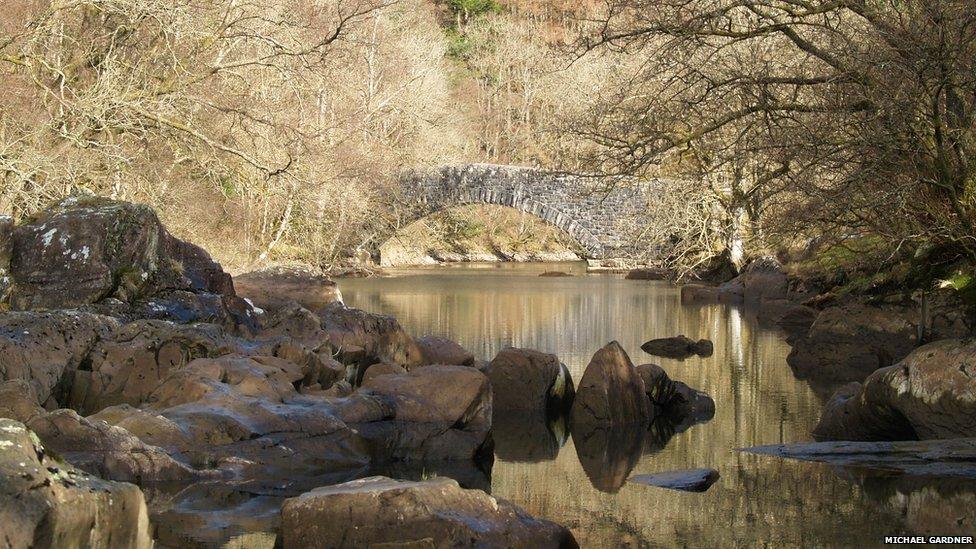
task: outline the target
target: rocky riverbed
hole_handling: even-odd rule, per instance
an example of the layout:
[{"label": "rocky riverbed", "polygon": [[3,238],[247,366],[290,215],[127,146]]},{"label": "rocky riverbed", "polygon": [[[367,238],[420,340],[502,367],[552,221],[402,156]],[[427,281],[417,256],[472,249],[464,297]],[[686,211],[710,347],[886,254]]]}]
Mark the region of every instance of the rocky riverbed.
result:
[{"label": "rocky riverbed", "polygon": [[[571,531],[487,494],[495,441],[532,440],[527,444],[505,444],[500,457],[531,461],[551,456],[570,431],[584,472],[598,490],[615,494],[629,479],[637,456],[664,445],[676,433],[712,418],[716,404],[709,396],[673,378],[658,364],[637,364],[615,340],[596,350],[577,381],[557,356],[531,349],[507,348],[484,363],[452,340],[407,333],[395,318],[347,307],[334,283],[310,271],[262,271],[233,278],[201,248],[170,236],[150,208],[95,198],[71,198],[18,225],[0,218],[0,491],[1,531],[12,546],[65,546],[83,538],[91,546],[137,546],[223,543],[229,523],[244,531],[268,532],[286,547],[414,543],[496,545],[502,540],[521,540],[526,545],[575,546]],[[772,260],[761,260],[719,287],[685,286],[682,299],[749,304],[765,322],[782,324],[795,344],[789,360],[796,373],[835,386],[840,381],[864,382],[844,387],[829,401],[816,433],[820,438],[870,440],[932,439],[923,446],[858,448],[859,462],[848,451],[803,447],[761,451],[765,454],[827,461],[842,455],[841,465],[898,463],[900,474],[927,474],[949,461],[954,475],[969,470],[970,446],[951,439],[972,436],[973,385],[970,370],[972,316],[949,296],[939,295],[919,315],[910,303],[840,303],[821,307],[796,290]],[[712,343],[680,337],[646,342],[647,352],[666,356],[711,355]],[[461,483],[431,476],[441,470]],[[665,479],[682,474],[659,470]]]},{"label": "rocky riverbed", "polygon": [[[516,506],[445,479],[404,482],[382,477],[353,481],[376,470],[401,476],[431,468],[474,477],[491,468],[494,421],[514,411],[549,421],[567,421],[595,436],[617,428],[646,432],[654,424],[694,421],[709,398],[671,380],[660,367],[636,368],[616,342],[597,352],[576,393],[572,376],[556,356],[528,349],[507,349],[485,364],[451,340],[408,335],[394,318],[346,307],[333,283],[315,274],[297,271],[252,273],[234,280],[201,248],[170,236],[150,208],[95,198],[62,200],[32,220],[0,224],[0,293],[5,311],[0,312],[0,448],[2,531],[12,546],[151,546],[154,521],[183,522],[185,538],[156,538],[164,546],[220,541],[220,521],[240,521],[274,533],[279,524],[316,525],[309,529],[289,527],[281,542],[286,546],[353,546],[363,543],[411,543],[433,538],[435,545],[491,545],[514,539],[536,546],[574,547],[573,535],[561,526],[531,517]],[[222,485],[228,494],[242,491],[270,496],[272,504],[244,510],[219,499]],[[377,521],[378,511],[416,519]],[[176,506],[170,496],[172,486],[186,486]],[[207,486],[195,504],[191,491]],[[185,506],[202,506],[195,519]]]}]

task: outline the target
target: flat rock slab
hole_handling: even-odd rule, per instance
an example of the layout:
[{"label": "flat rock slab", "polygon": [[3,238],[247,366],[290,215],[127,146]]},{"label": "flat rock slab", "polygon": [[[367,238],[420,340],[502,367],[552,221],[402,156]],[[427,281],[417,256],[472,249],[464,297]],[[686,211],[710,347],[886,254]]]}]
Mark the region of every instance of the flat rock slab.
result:
[{"label": "flat rock slab", "polygon": [[949,476],[965,478],[976,478],[976,437],[941,440],[864,442],[835,441],[752,447],[738,450],[750,453],[831,464],[837,466],[864,468],[913,476]]},{"label": "flat rock slab", "polygon": [[637,475],[629,479],[630,482],[660,487],[674,490],[692,492],[706,492],[720,477],[718,470],[711,469],[694,469],[692,470],[680,470],[644,475]]}]

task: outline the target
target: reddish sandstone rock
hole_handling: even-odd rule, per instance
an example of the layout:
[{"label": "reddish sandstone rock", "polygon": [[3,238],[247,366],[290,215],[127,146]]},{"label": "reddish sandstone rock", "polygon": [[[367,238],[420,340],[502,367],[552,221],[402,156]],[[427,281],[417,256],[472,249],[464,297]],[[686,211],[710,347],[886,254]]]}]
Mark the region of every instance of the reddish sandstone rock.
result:
[{"label": "reddish sandstone rock", "polygon": [[125,325],[112,334],[104,337],[94,345],[86,359],[85,366],[74,373],[68,405],[84,414],[90,414],[109,406],[120,404],[139,405],[171,374],[197,358],[216,356],[238,350],[238,344],[217,326],[205,324],[185,325],[156,320],[139,320]]},{"label": "reddish sandstone rock", "polygon": [[474,355],[455,342],[444,338],[431,336],[427,336],[414,340],[420,351],[421,357],[421,365],[431,365],[435,364],[472,366],[474,363]]},{"label": "reddish sandstone rock", "polygon": [[562,412],[571,406],[575,391],[573,381],[568,370],[555,355],[527,349],[506,348],[499,352],[485,370],[493,389],[493,405],[496,412],[529,411],[544,415],[548,412]]},{"label": "reddish sandstone rock", "polygon": [[296,303],[305,308],[314,311],[336,302],[342,302],[342,297],[335,282],[320,273],[298,268],[273,268],[241,274],[234,277],[234,286],[238,295],[249,300],[255,305],[263,309],[274,310],[282,307],[291,302]]},{"label": "reddish sandstone rock", "polygon": [[616,340],[598,351],[593,357],[579,383],[572,409],[572,419],[574,424],[617,425],[647,425],[652,414],[642,379],[627,354]]},{"label": "reddish sandstone rock", "polygon": [[179,480],[197,478],[204,475],[175,460],[161,448],[146,444],[125,429],[117,426],[112,426],[104,422],[81,417],[74,410],[62,409],[35,417],[28,425],[50,450],[55,451],[80,469],[103,478],[136,483]]},{"label": "reddish sandstone rock", "polygon": [[863,385],[855,383],[842,387],[827,404],[820,422],[814,432],[816,438],[828,440],[884,440],[935,439],[976,436],[976,342],[968,340],[942,340],[918,348],[897,364],[877,370],[869,376]]},{"label": "reddish sandstone rock", "polygon": [[341,361],[349,365],[354,361],[364,369],[374,363],[381,362],[400,365],[409,370],[421,364],[423,360],[421,352],[414,340],[404,331],[396,319],[389,316],[370,313],[357,309],[346,307],[338,302],[325,308],[320,314],[322,328],[328,333],[329,341],[341,356],[346,353],[347,359]]},{"label": "reddish sandstone rock", "polygon": [[453,479],[441,478],[418,482],[402,481],[381,477],[371,477],[337,485],[322,487],[286,501],[282,507],[282,540],[285,547],[461,547],[527,547],[550,548],[578,547],[569,530],[551,522],[535,519],[511,503],[496,499],[481,491],[462,489]]},{"label": "reddish sandstone rock", "polygon": [[14,228],[12,237],[10,270],[13,281],[10,303],[16,309],[73,307],[98,302],[111,296],[128,303],[163,290],[179,289],[232,296],[234,292],[230,276],[199,247],[175,238],[166,231],[152,209],[146,206],[97,198],[71,197],[54,204],[29,222]]},{"label": "reddish sandstone rock", "polygon": [[358,431],[373,441],[398,440],[399,447],[390,448],[388,457],[396,459],[429,460],[452,459],[480,459],[489,448],[492,411],[492,387],[485,375],[473,368],[454,366],[430,366],[413,370],[405,375],[386,375],[373,377],[364,383],[359,393],[380,398],[394,409],[393,421],[374,422],[370,424],[357,424]]},{"label": "reddish sandstone rock", "polygon": [[145,500],[140,490],[132,484],[102,480],[91,476],[54,457],[23,424],[7,419],[0,419],[0,538],[7,547],[88,547],[105,548],[114,547],[149,548],[153,546]]},{"label": "reddish sandstone rock", "polygon": [[362,380],[363,384],[367,384],[372,378],[384,375],[397,375],[406,374],[407,370],[398,365],[392,364],[379,363],[370,366],[365,373]]},{"label": "reddish sandstone rock", "polygon": [[0,313],[0,380],[24,380],[30,384],[39,402],[53,408],[58,408],[57,399],[63,399],[66,386],[63,380],[69,379],[85,360],[91,348],[96,342],[112,333],[118,326],[118,321],[105,316],[68,311],[46,313],[30,312],[14,312]]},{"label": "reddish sandstone rock", "polygon": [[786,360],[799,378],[848,382],[862,380],[877,369],[891,365],[907,356],[918,344],[917,314],[907,308],[895,307],[877,307],[854,303],[848,305],[827,308],[820,312],[807,334],[795,340],[793,348]]}]

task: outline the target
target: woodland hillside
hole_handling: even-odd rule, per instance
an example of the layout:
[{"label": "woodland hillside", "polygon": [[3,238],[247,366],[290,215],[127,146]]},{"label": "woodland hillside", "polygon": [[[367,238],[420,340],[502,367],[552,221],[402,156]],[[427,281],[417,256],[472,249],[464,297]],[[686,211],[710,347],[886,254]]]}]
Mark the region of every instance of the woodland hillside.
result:
[{"label": "woodland hillside", "polygon": [[0,211],[21,220],[58,197],[86,192],[152,204],[177,234],[202,243],[224,262],[239,268],[267,262],[299,261],[328,269],[376,253],[378,228],[395,222],[397,176],[403,169],[466,162],[518,164],[599,176],[670,177],[676,181],[659,200],[646,206],[665,222],[649,228],[648,238],[668,244],[658,256],[641,258],[691,272],[719,254],[740,265],[750,256],[775,253],[801,271],[860,288],[968,279],[968,265],[976,258],[974,136],[976,98],[976,7],[966,0],[729,1],[616,0],[584,3],[552,0],[8,0],[0,17],[0,68],[5,92],[0,100]]}]

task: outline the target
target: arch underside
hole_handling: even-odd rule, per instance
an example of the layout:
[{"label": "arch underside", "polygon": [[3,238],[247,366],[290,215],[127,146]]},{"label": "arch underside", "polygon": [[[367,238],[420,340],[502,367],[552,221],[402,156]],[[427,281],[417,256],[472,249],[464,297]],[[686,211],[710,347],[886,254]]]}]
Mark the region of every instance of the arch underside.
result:
[{"label": "arch underside", "polygon": [[488,204],[509,207],[525,213],[531,214],[564,231],[579,243],[586,255],[586,259],[602,258],[604,247],[600,241],[585,227],[577,220],[555,207],[530,198],[520,193],[505,192],[492,189],[479,188],[465,190],[451,197],[429,197],[424,202],[424,206],[411,221],[415,221],[432,214],[452,207],[475,204]]}]

